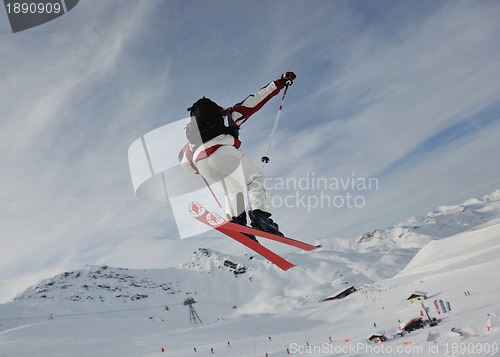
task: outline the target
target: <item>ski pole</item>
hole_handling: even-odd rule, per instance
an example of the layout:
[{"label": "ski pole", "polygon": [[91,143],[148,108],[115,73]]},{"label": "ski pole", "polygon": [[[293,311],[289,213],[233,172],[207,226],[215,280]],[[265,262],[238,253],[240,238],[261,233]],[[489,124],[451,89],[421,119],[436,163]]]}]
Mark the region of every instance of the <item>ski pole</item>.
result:
[{"label": "ski pole", "polygon": [[261,160],[264,164],[269,163],[270,159],[269,157],[268,157],[273,138],[275,134],[278,124],[281,115],[282,109],[287,92],[288,88],[288,85],[286,85],[281,101],[276,118],[274,124],[269,141],[267,149],[265,154],[261,159]]}]

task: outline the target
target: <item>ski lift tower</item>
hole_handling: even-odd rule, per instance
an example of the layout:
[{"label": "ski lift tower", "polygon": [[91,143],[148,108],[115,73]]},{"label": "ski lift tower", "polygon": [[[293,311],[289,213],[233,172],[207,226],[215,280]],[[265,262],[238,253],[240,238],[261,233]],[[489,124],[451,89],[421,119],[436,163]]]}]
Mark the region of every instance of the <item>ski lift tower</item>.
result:
[{"label": "ski lift tower", "polygon": [[197,313],[192,305],[197,302],[193,299],[195,298],[189,297],[191,298],[188,298],[184,301],[184,305],[189,307],[190,321],[191,324],[198,324],[198,320],[200,324],[203,324]]}]

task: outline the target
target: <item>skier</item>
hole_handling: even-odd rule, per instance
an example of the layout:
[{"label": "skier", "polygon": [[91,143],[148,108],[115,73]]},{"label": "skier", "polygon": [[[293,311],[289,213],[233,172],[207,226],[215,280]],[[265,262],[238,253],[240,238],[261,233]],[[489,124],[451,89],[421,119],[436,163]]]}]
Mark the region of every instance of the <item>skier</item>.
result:
[{"label": "skier", "polygon": [[[270,197],[266,189],[265,178],[257,166],[240,151],[239,128],[249,117],[260,109],[286,86],[292,85],[296,75],[292,72],[287,72],[278,79],[271,82],[232,107],[224,108],[204,96],[187,109],[190,113],[191,121],[186,128],[186,134],[188,141],[179,154],[179,159],[183,167],[192,169],[195,173],[200,174],[207,184],[220,183],[224,189],[226,206],[226,214],[229,220],[240,225],[247,225],[247,217],[243,200],[243,188],[240,182],[244,182],[248,191],[248,196],[250,208],[249,215],[252,227],[267,232],[283,236],[279,230],[279,226],[271,219]],[[256,240],[254,236],[247,235],[252,239]]]}]

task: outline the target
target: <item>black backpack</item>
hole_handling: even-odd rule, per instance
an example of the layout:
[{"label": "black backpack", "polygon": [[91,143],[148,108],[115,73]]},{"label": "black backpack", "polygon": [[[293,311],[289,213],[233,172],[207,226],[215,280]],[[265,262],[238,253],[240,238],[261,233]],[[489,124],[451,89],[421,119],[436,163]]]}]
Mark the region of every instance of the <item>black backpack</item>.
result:
[{"label": "black backpack", "polygon": [[188,110],[191,116],[191,121],[186,128],[186,137],[191,144],[198,146],[221,134],[229,134],[237,137],[237,127],[229,127],[225,125],[222,110],[224,109],[208,98],[203,97],[193,104]]}]

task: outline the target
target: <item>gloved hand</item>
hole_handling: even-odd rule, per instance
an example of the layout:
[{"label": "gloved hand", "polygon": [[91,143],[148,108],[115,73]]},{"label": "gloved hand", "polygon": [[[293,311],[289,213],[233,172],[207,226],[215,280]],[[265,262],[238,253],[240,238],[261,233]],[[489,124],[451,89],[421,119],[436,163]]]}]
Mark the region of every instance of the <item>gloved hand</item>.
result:
[{"label": "gloved hand", "polygon": [[279,80],[280,82],[281,83],[286,86],[291,86],[296,78],[296,76],[294,72],[285,72],[287,73],[283,74]]}]

